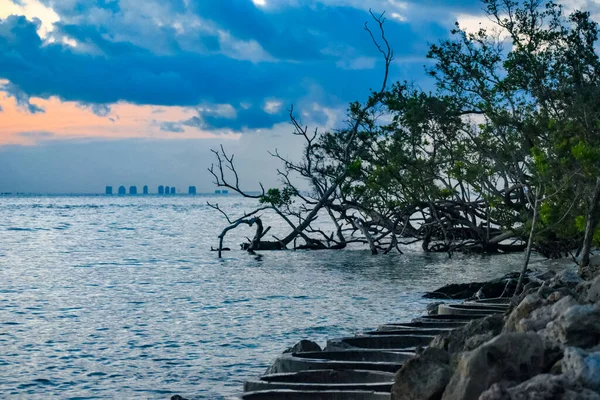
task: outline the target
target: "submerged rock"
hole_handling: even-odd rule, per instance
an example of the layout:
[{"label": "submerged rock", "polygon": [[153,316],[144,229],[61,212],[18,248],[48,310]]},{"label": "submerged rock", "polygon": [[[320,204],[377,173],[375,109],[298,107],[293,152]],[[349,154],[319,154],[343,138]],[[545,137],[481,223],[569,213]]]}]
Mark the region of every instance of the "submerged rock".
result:
[{"label": "submerged rock", "polygon": [[463,354],[455,371],[443,395],[442,400],[475,400],[493,384],[504,380],[522,382],[542,372],[544,364],[544,348],[541,337],[534,333],[504,333],[472,351]]},{"label": "submerged rock", "polygon": [[433,400],[440,399],[444,390],[450,379],[451,375],[451,371],[449,365],[449,357],[447,352],[443,350],[435,348],[426,348],[422,353],[415,358],[407,361],[396,374],[395,382],[392,388],[391,400]]}]

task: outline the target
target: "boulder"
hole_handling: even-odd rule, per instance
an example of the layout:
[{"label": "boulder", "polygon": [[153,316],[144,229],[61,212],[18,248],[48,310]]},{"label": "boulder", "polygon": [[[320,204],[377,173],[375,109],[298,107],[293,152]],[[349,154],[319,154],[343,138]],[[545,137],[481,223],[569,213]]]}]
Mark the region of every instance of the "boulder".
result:
[{"label": "boulder", "polygon": [[569,269],[565,269],[557,274],[553,278],[548,281],[548,286],[551,288],[562,288],[560,287],[574,288],[582,282],[582,278],[578,274],[576,271]]},{"label": "boulder", "polygon": [[585,387],[595,391],[600,392],[600,352],[588,353],[579,348],[571,347],[567,347],[564,352],[561,368],[563,373],[580,382]]},{"label": "boulder", "polygon": [[549,323],[544,331],[540,331],[548,340],[557,342],[566,346],[572,346],[584,348],[589,348],[600,344],[600,303],[585,305],[575,305],[569,308],[561,315],[553,321]]},{"label": "boulder", "polygon": [[588,287],[584,294],[583,299],[582,297],[583,302],[590,303],[595,303],[600,301],[600,275],[590,282]]},{"label": "boulder", "polygon": [[289,353],[303,352],[307,352],[322,351],[321,347],[315,342],[314,341],[306,340],[301,340],[295,345],[294,346],[287,349],[283,352],[284,354]]},{"label": "boulder", "polygon": [[[515,330],[518,332],[538,331],[546,328],[547,324],[561,315],[569,308],[579,303],[571,296],[562,297],[561,299],[562,293],[556,292],[549,296],[547,305],[541,307],[533,310],[528,317],[522,319],[516,323]],[[560,299],[553,304],[549,303],[558,298]]]},{"label": "boulder", "polygon": [[501,332],[504,321],[502,315],[493,315],[483,318],[474,320],[462,327],[437,336],[433,340],[428,346],[445,350],[451,355],[453,355],[467,350],[471,350],[478,346],[482,343],[490,339]]},{"label": "boulder", "polygon": [[546,301],[540,295],[536,293],[537,294],[530,294],[525,297],[510,313],[508,317],[504,326],[504,332],[514,332],[517,330],[517,326],[522,319],[528,318],[533,311],[538,308],[546,304]]},{"label": "boulder", "polygon": [[391,397],[392,400],[436,400],[440,399],[444,390],[450,379],[451,374],[449,365],[449,357],[446,351],[434,348],[426,348],[420,355],[404,363],[402,367],[396,374],[395,382],[392,388]]},{"label": "boulder", "polygon": [[520,383],[542,372],[544,364],[544,348],[541,337],[534,333],[504,333],[474,350],[463,354],[456,369],[447,386],[442,398],[444,400],[475,400],[493,384],[505,380]]},{"label": "boulder", "polygon": [[566,375],[548,375],[542,374],[536,376],[529,380],[512,387],[507,383],[497,383],[493,385],[486,391],[481,394],[478,400],[600,400],[600,395],[573,382]]}]

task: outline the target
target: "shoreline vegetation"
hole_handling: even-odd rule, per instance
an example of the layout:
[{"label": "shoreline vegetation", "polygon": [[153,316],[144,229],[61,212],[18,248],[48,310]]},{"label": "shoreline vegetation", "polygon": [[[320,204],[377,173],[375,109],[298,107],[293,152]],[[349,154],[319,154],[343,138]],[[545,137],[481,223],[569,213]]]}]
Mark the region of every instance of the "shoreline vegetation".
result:
[{"label": "shoreline vegetation", "polygon": [[[367,245],[373,255],[397,251],[409,244],[420,243],[424,252],[525,253],[521,270],[495,281],[448,286],[429,293],[426,297],[466,301],[431,304],[429,315],[407,322],[388,324],[357,337],[330,339],[324,349],[305,340],[277,359],[258,383],[247,383],[246,388],[293,388],[286,392],[244,394],[242,399],[303,398],[342,399],[389,399],[429,400],[600,399],[600,261],[592,256],[592,248],[599,245],[600,159],[600,61],[597,53],[599,28],[588,11],[567,11],[554,1],[528,0],[481,0],[492,27],[468,30],[457,23],[449,38],[430,46],[427,58],[432,62],[426,70],[436,89],[428,92],[409,82],[389,83],[394,52],[385,32],[385,14],[371,14],[375,28],[364,26],[383,62],[383,80],[365,101],[349,104],[346,127],[327,132],[311,130],[295,116],[293,106],[289,113],[294,135],[305,144],[302,160],[289,160],[275,150],[270,154],[282,163],[280,187],[264,189],[258,195],[243,191],[232,155],[222,148],[213,151],[217,162],[209,169],[217,185],[259,202],[259,207],[234,219],[217,204],[208,204],[223,214],[228,223],[219,236],[219,258],[227,232],[244,224],[256,228],[255,236],[241,246],[245,251],[345,249],[353,244]],[[569,259],[579,266],[577,270],[531,272],[528,265],[533,251],[549,259]],[[273,212],[290,226],[288,235],[266,239],[270,229],[261,219],[262,212]],[[328,372],[312,375],[305,371],[312,370],[369,370],[395,372],[393,379],[375,374],[344,376]],[[389,384],[389,391],[360,391],[380,379]],[[324,232],[315,221],[328,218],[334,230]],[[338,394],[315,391],[318,387],[338,387]]]},{"label": "shoreline vegetation", "polygon": [[[490,23],[471,31],[457,24],[448,38],[430,46],[427,56],[430,62],[426,70],[434,89],[427,91],[410,82],[392,82],[394,51],[385,31],[385,14],[374,14],[364,28],[381,58],[382,78],[366,101],[349,104],[345,126],[326,132],[304,126],[291,107],[289,114],[294,137],[304,144],[301,160],[288,160],[275,149],[270,154],[281,162],[282,167],[276,171],[281,180],[280,187],[262,188],[258,194],[244,190],[233,157],[223,147],[214,151],[216,162],[209,169],[217,186],[258,201],[260,206],[240,216],[231,216],[217,204],[208,204],[223,214],[228,224],[219,236],[218,257],[222,255],[225,236],[231,230],[246,225],[256,228],[255,236],[241,247],[249,252],[290,249],[344,249],[353,244],[365,245],[375,254],[402,251],[403,245],[420,243],[425,252],[507,253],[525,251],[523,271],[527,267],[532,250],[550,258],[568,257],[578,261],[581,275],[592,277],[597,271],[588,269],[590,248],[600,244],[598,221],[600,194],[600,75],[600,59],[597,54],[598,26],[588,11],[567,11],[554,1],[528,0],[482,0],[482,6]],[[261,213],[273,212],[289,226],[288,233],[279,237],[262,224]],[[323,230],[317,222],[328,219],[333,229]]]}]

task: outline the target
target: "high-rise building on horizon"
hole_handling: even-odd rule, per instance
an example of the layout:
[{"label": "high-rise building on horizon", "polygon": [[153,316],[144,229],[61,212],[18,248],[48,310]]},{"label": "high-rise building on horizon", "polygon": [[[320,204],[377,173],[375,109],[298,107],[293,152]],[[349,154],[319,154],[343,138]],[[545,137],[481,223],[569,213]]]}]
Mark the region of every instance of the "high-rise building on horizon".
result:
[{"label": "high-rise building on horizon", "polygon": [[113,193],[113,187],[111,186],[106,186],[105,194],[108,195],[112,195]]},{"label": "high-rise building on horizon", "polygon": [[125,186],[121,185],[122,186],[119,186],[118,190],[118,194],[121,195],[126,195],[126,190]]},{"label": "high-rise building on horizon", "polygon": [[188,194],[192,195],[196,195],[197,193],[197,191],[196,186],[190,186],[188,190]]},{"label": "high-rise building on horizon", "polygon": [[144,195],[148,195],[149,193],[149,189],[147,185],[143,186],[143,193]]},{"label": "high-rise building on horizon", "polygon": [[131,195],[137,195],[138,193],[137,191],[137,187],[135,186],[130,186],[129,193]]},{"label": "high-rise building on horizon", "polygon": [[159,195],[163,195],[164,193],[164,187],[165,186],[162,185],[158,186],[158,193]]},{"label": "high-rise building on horizon", "polygon": [[165,193],[166,195],[170,194],[170,188],[169,186],[165,186]]},{"label": "high-rise building on horizon", "polygon": [[170,194],[174,195],[175,193],[176,195],[176,189],[175,187],[171,187]]}]

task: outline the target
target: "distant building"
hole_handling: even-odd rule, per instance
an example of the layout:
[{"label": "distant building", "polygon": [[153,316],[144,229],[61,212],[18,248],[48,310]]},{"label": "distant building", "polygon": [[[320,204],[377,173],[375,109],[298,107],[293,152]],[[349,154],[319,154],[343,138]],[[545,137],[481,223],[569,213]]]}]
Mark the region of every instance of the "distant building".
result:
[{"label": "distant building", "polygon": [[228,190],[222,190],[222,194],[227,195],[229,193]]},{"label": "distant building", "polygon": [[170,194],[174,194],[172,195],[176,194],[176,189],[175,187],[171,187]]},{"label": "distant building", "polygon": [[111,186],[106,186],[106,189],[105,194],[108,195],[112,195],[113,193],[113,187]]},{"label": "distant building", "polygon": [[190,186],[188,190],[188,194],[192,195],[196,195],[197,194],[197,190],[195,186]]},{"label": "distant building", "polygon": [[164,186],[160,185],[159,187],[158,185],[158,193],[159,195],[163,195],[164,193]]},{"label": "distant building", "polygon": [[138,194],[137,187],[135,186],[130,186],[129,190],[129,194],[132,195],[136,195]]},{"label": "distant building", "polygon": [[126,190],[125,186],[119,186],[118,191],[118,195],[126,195]]},{"label": "distant building", "polygon": [[215,190],[215,194],[221,194],[221,190]]},{"label": "distant building", "polygon": [[169,186],[165,186],[165,193],[166,195],[170,194],[170,188]]},{"label": "distant building", "polygon": [[148,186],[146,185],[144,186],[143,187],[143,193],[144,195],[148,195],[149,193]]}]

